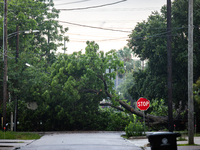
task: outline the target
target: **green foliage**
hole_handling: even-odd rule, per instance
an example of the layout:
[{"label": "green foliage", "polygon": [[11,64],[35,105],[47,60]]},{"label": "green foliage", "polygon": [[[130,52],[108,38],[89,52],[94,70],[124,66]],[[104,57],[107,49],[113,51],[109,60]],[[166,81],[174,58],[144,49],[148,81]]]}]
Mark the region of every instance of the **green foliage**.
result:
[{"label": "green foliage", "polygon": [[130,122],[125,128],[126,135],[127,137],[136,136],[141,136],[145,134],[143,134],[144,132],[144,127],[141,122],[136,120],[136,117],[134,117],[133,123],[131,120]]},{"label": "green foliage", "polygon": [[129,101],[131,101],[132,98],[128,92],[128,88],[129,89],[133,86],[134,82],[133,78],[132,73],[127,73],[126,77],[125,78],[121,84],[120,82],[120,84],[117,88],[116,92],[118,93],[122,93],[120,95],[120,99],[125,99]]},{"label": "green foliage", "polygon": [[[31,131],[42,130],[40,123],[44,123],[47,118],[46,112],[50,111],[48,105],[47,107],[44,98],[43,100],[45,94],[48,93],[48,89],[50,85],[50,66],[55,62],[56,58],[55,52],[57,51],[58,47],[62,45],[61,42],[63,38],[64,33],[67,32],[67,28],[65,29],[55,20],[58,16],[59,11],[54,8],[52,1],[41,0],[37,1],[31,0],[12,0],[8,2],[8,19],[7,23],[8,27],[8,75],[9,78],[8,83],[9,100],[10,98],[11,102],[7,108],[7,122],[11,122],[9,118],[11,111],[14,112],[14,101],[18,98],[18,120],[20,123],[18,126],[18,130],[25,131]],[[16,26],[20,27],[19,28],[19,54],[18,61],[15,60],[16,54]],[[39,107],[35,111],[27,109],[26,104],[28,102],[36,102]],[[2,48],[2,43],[3,31],[0,27],[0,44]],[[3,5],[0,5],[0,16],[3,16]],[[32,31],[35,30],[39,30],[39,32],[31,32],[27,34],[23,31]],[[3,70],[0,70],[1,79],[3,79]],[[2,85],[0,85],[0,92],[2,93]],[[26,64],[27,63],[32,65],[28,67],[24,64]],[[0,101],[0,105],[2,106],[2,101]],[[3,66],[2,61],[0,65]],[[2,23],[2,18],[0,22]]]},{"label": "green foliage", "polygon": [[151,107],[149,108],[151,112],[150,113],[151,115],[160,116],[167,116],[168,114],[168,107],[169,106],[165,105],[165,103],[163,99],[159,100],[155,99],[156,100],[152,100],[151,103]]},{"label": "green foliage", "polygon": [[110,131],[124,131],[125,126],[129,123],[131,118],[130,117],[129,115],[123,112],[119,112],[114,110],[114,109],[109,108],[105,109],[105,107],[103,110],[102,108],[100,112],[103,120],[101,121],[101,125],[102,123],[104,124],[104,128],[100,128],[103,130]]},{"label": "green foliage", "polygon": [[[148,99],[163,99],[167,102],[167,44],[167,34],[166,30],[167,26],[167,13],[166,6],[162,6],[161,13],[154,12],[148,17],[147,21],[145,21],[138,23],[133,31],[129,36],[129,40],[128,44],[129,48],[133,48],[133,52],[142,60],[148,60],[148,64],[146,69],[138,72],[133,75],[135,83],[129,91],[133,99],[137,99],[142,96],[144,97],[148,97]],[[187,38],[188,15],[188,2],[186,1],[175,0],[172,4],[172,44],[172,72],[173,101],[177,107],[181,100],[183,105],[187,104],[187,46],[188,42]],[[200,33],[198,28],[194,28],[194,36],[195,34],[194,43],[194,81],[200,76],[200,51],[199,47],[200,43],[199,37]],[[194,5],[194,26],[198,26],[200,22],[198,18],[200,14],[198,11],[198,5]],[[196,3],[200,1],[199,0],[196,1]]]},{"label": "green foliage", "polygon": [[[8,74],[9,78],[8,85],[8,90],[10,94],[11,101],[8,105],[7,116],[10,116],[10,112],[14,112],[14,101],[18,99],[18,118],[19,124],[17,129],[21,131],[57,130],[95,130],[102,129],[99,125],[98,121],[104,113],[99,111],[99,104],[101,100],[108,97],[108,93],[113,95],[112,101],[115,106],[120,104],[113,99],[117,96],[113,88],[114,84],[113,80],[109,80],[112,78],[115,79],[117,69],[123,67],[123,62],[118,59],[116,51],[112,50],[106,53],[100,52],[98,44],[93,41],[87,41],[86,53],[78,52],[68,55],[63,54],[59,55],[54,55],[58,47],[63,44],[59,43],[63,40],[68,41],[68,37],[63,37],[64,33],[67,32],[68,28],[63,29],[63,27],[54,19],[58,18],[59,11],[55,9],[52,1],[41,0],[41,1],[26,0],[26,1],[19,0],[17,1],[13,0],[8,3],[8,30],[9,38],[8,42],[9,48],[8,59]],[[112,118],[125,118],[123,116],[110,114],[109,116],[111,121],[115,123],[115,127],[107,126],[103,129],[113,130],[120,130],[124,124],[123,125]],[[19,49],[20,49],[18,61],[9,58],[15,58],[16,40],[14,39],[16,31],[16,26],[19,26]],[[38,106],[37,110],[31,110],[27,108],[27,102],[36,102]],[[30,33],[25,35],[24,31],[28,31],[31,30],[39,30],[39,33]],[[113,72],[105,74],[105,70],[109,68],[113,70]],[[26,63],[32,64],[29,67],[25,66]],[[0,28],[0,33],[2,36],[2,28]],[[0,74],[2,76],[3,71],[1,69]],[[3,16],[3,11],[1,11],[1,16]],[[0,10],[3,10],[2,4]],[[0,40],[0,44],[2,45],[2,40]]]},{"label": "green foliage", "polygon": [[[115,97],[117,96],[113,87],[114,83],[110,78],[114,79],[116,75],[117,67],[122,67],[123,63],[118,59],[116,51],[112,50],[104,54],[104,52],[99,52],[99,46],[94,42],[89,42],[88,40],[85,55],[80,51],[69,55],[63,54],[57,56],[56,61],[50,66],[46,66],[45,60],[37,64],[26,67],[22,64],[25,64],[24,60],[19,59],[18,64],[22,65],[18,67],[19,75],[13,69],[12,78],[15,79],[16,74],[19,80],[16,82],[22,86],[17,86],[12,94],[17,94],[18,98],[18,120],[19,122],[17,130],[20,131],[33,131],[64,130],[123,130],[129,121],[129,117],[122,113],[111,111],[99,110],[99,102],[108,97],[106,92],[110,93]],[[16,97],[13,96],[11,103],[8,104],[7,111],[8,117],[14,110],[14,101]],[[38,106],[37,110],[31,110],[27,108],[27,102],[36,102]],[[9,82],[10,92],[14,86],[15,88],[15,80],[10,80]],[[113,97],[110,101],[115,105],[118,106],[119,104]],[[106,68],[112,68],[113,72],[105,74]],[[14,64],[13,68],[15,68]]]},{"label": "green foliage", "polygon": [[199,78],[194,85],[194,97],[197,102],[200,103],[200,78]]}]

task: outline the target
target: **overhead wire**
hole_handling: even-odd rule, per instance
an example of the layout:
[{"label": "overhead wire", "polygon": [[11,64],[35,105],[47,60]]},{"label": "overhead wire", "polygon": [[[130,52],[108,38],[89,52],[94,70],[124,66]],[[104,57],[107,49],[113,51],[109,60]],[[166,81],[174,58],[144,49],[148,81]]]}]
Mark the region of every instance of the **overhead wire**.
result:
[{"label": "overhead wire", "polygon": [[[156,37],[166,37],[168,36],[163,34],[166,34],[170,31],[165,31],[167,32],[158,33],[160,34],[155,34],[150,36],[138,37],[131,37],[134,39],[144,39]],[[95,40],[95,42],[109,41],[121,39],[124,39],[124,37],[121,38],[111,39]],[[41,55],[43,54],[35,53],[25,52],[31,54]],[[179,28],[178,28],[174,31],[179,30],[184,28],[186,27],[181,27]],[[86,42],[87,40],[83,41],[73,41],[76,42]],[[180,34],[174,34],[171,36],[176,36]],[[46,55],[50,55],[52,54],[48,54]]]},{"label": "overhead wire", "polygon": [[[169,35],[165,35],[159,34],[161,35],[155,34],[157,35],[152,36],[154,35],[150,36],[144,37],[135,37],[132,39],[142,39],[146,40],[147,38],[160,37],[166,37]],[[32,54],[40,55],[42,54],[36,53],[27,52],[23,52],[21,53],[25,53]],[[36,58],[24,57],[22,58],[25,59],[31,60],[32,58],[32,60]],[[175,34],[170,35],[172,36],[178,36],[181,34],[177,33]],[[8,54],[6,56],[11,59],[15,59],[15,57],[12,57],[8,56]],[[86,42],[84,41],[72,41],[75,42]],[[53,54],[51,53],[47,54],[46,55],[46,56],[51,55]],[[8,53],[16,53],[14,52],[10,52],[10,50]],[[1,51],[0,53],[3,55],[3,54]],[[200,36],[196,36],[195,34],[196,37],[200,37]]]},{"label": "overhead wire", "polygon": [[[104,9],[103,12],[106,11],[139,11],[150,10],[154,9],[152,10],[158,9],[158,7],[148,7],[144,8],[115,8],[109,9],[111,8],[107,9]],[[45,10],[43,9],[39,9],[38,6],[26,7],[28,6],[24,7],[20,6],[16,4],[12,4],[8,3],[6,4],[14,6],[21,8],[26,8],[26,9],[28,8],[32,10]],[[68,10],[66,11],[75,10],[73,9],[64,9],[54,8],[54,9],[62,11],[63,10]],[[102,13],[102,10],[94,10],[97,11],[101,11]],[[22,3],[25,4],[31,4],[29,3]],[[0,3],[4,4],[4,2],[0,2]],[[49,8],[48,8],[48,10],[53,10]],[[85,7],[88,9],[90,8]],[[10,10],[12,9],[7,8]],[[47,3],[42,3],[45,4]]]},{"label": "overhead wire", "polygon": [[79,10],[83,10],[96,8],[103,7],[111,5],[113,5],[123,2],[128,1],[126,0],[122,0],[120,1],[116,1],[118,2],[111,3],[100,5],[87,7],[79,8],[65,9],[58,9],[56,10],[64,11],[68,11]]},{"label": "overhead wire", "polygon": [[[100,10],[96,9],[90,10],[90,12],[100,12],[113,11],[113,12],[120,11],[143,11],[156,10],[160,8],[158,7],[147,7],[143,8],[105,8]],[[57,8],[57,9],[62,11],[62,9],[61,8]],[[70,11],[69,9],[68,11]]]},{"label": "overhead wire", "polygon": [[131,33],[131,31],[118,30],[106,28],[98,27],[86,25],[74,23],[69,22],[65,21],[55,20],[56,21],[63,23],[74,25],[79,26],[91,28],[99,29],[112,31],[123,32],[127,33]]},{"label": "overhead wire", "polygon": [[[71,4],[80,3],[88,1],[92,1],[90,0],[80,0],[82,1],[69,2],[67,3],[55,4],[56,6],[63,5],[61,6]],[[55,1],[56,0],[54,0],[54,1]]]},{"label": "overhead wire", "polygon": [[[121,32],[130,33],[133,31],[128,31],[115,29],[111,28],[113,29],[109,28],[106,28],[94,26],[87,25],[76,23],[71,22],[67,21],[55,20],[56,21],[57,21],[64,24],[68,24],[76,26],[87,27],[88,28],[92,28],[104,30],[116,31]],[[154,30],[158,29],[157,30],[163,29],[167,29],[165,28],[146,28],[149,29],[156,29]],[[175,29],[180,28],[180,27],[173,27],[170,29]],[[189,28],[187,27],[183,26],[185,27],[181,27],[182,28]],[[131,28],[132,30],[135,28]],[[141,28],[139,29],[143,29],[145,28]]]},{"label": "overhead wire", "polygon": [[[166,34],[170,32],[171,32],[182,29],[187,28],[185,27],[180,27],[178,28],[177,28],[172,31],[167,31],[152,35],[148,36],[140,37],[132,37],[135,39],[143,39],[147,38],[160,37],[166,37],[168,36],[164,34]],[[127,39],[130,37],[123,37],[119,38],[111,39],[95,40],[95,42],[112,41],[116,41],[114,40],[118,41],[117,40]],[[81,40],[83,41],[79,40],[73,40],[75,39],[69,41],[78,42],[84,42],[88,40]],[[178,35],[176,34],[172,35],[174,36]]]},{"label": "overhead wire", "polygon": [[[88,7],[79,8],[65,9],[57,9],[55,10],[66,11],[81,10],[83,10],[90,9],[104,7],[106,6],[113,5],[123,2],[128,1],[126,0],[122,0],[120,1],[119,1],[111,3],[100,5]],[[9,5],[16,6],[22,8],[28,8],[33,9],[33,7],[23,7],[18,5],[7,3]],[[45,9],[40,9],[36,8],[39,6],[35,6],[36,9],[39,10],[43,10]],[[1,3],[5,4],[4,3],[4,2],[0,2]],[[27,4],[29,4],[31,3],[27,3]],[[48,10],[53,10],[51,9],[50,9]],[[26,3],[22,3],[25,4],[26,4]],[[44,4],[46,4],[45,2]]]}]

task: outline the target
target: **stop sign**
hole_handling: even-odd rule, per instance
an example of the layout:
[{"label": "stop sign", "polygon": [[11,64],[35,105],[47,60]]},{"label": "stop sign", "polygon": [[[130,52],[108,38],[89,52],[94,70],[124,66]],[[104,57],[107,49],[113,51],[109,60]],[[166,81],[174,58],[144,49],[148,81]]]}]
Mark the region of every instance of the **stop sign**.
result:
[{"label": "stop sign", "polygon": [[149,108],[150,104],[150,101],[145,98],[140,98],[137,102],[137,106],[140,110],[145,111]]}]

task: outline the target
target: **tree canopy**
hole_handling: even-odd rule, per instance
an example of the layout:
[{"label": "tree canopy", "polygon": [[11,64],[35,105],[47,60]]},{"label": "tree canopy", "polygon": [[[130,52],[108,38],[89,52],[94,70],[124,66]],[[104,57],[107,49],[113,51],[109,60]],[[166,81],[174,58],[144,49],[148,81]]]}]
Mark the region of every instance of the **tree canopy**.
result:
[{"label": "tree canopy", "polygon": [[[8,19],[7,23],[8,31],[8,72],[9,80],[8,84],[9,84],[8,88],[13,98],[17,95],[22,98],[21,95],[26,95],[22,93],[28,88],[23,89],[19,86],[20,82],[22,84],[23,72],[27,66],[24,65],[27,63],[31,64],[38,68],[43,68],[43,70],[47,70],[48,66],[52,64],[56,59],[55,53],[60,45],[63,45],[59,42],[63,40],[63,34],[69,29],[65,29],[55,20],[59,15],[59,11],[55,9],[52,1],[40,0],[37,1],[29,0],[24,1],[20,0],[12,0],[8,2]],[[1,3],[0,8],[0,16],[3,16],[3,3]],[[19,45],[17,48],[17,42],[16,38],[18,33],[19,35]],[[0,34],[3,38],[3,30],[1,27]],[[1,37],[0,43],[2,45],[4,44]],[[3,24],[3,17],[0,18]],[[15,60],[18,60],[17,63],[15,63]],[[36,30],[38,32],[32,32]],[[19,31],[16,29],[19,28]]]},{"label": "tree canopy", "polygon": [[[141,96],[146,97],[150,99],[155,99],[155,98],[167,100],[167,48],[167,33],[166,29],[167,19],[166,6],[162,6],[161,13],[154,12],[149,16],[147,20],[137,24],[137,25],[133,31],[129,36],[129,40],[128,45],[132,49],[135,54],[143,60],[148,60],[148,66],[146,70],[134,73],[135,85],[129,90],[133,98],[137,98]],[[172,4],[172,69],[172,74],[173,96],[173,101],[178,105],[181,100],[183,104],[187,104],[187,43],[187,34],[188,14],[187,16],[188,8],[188,1],[175,0]],[[199,43],[199,38],[198,34],[200,34],[198,26],[199,26],[199,20],[198,5],[194,5],[194,65],[194,82],[200,76],[199,67],[199,55]],[[195,2],[198,3],[198,0]]]},{"label": "tree canopy", "polygon": [[[106,53],[99,51],[99,46],[94,42],[89,42],[88,40],[85,54],[82,54],[82,52],[75,52],[72,54],[60,54],[57,59],[48,69],[49,72],[44,72],[36,67],[32,66],[26,69],[27,71],[26,78],[22,81],[30,80],[30,75],[36,83],[32,85],[27,94],[32,96],[28,99],[35,102],[39,105],[37,110],[33,116],[42,111],[42,115],[41,113],[34,122],[43,122],[46,129],[53,130],[63,130],[86,129],[96,129],[90,125],[98,124],[98,120],[95,120],[99,114],[99,106],[100,102],[104,99],[108,99],[109,95],[113,95],[113,98],[111,98],[112,104],[118,106],[117,102],[115,101],[114,97],[117,97],[115,91],[112,87],[114,86],[114,82],[109,78],[115,78],[117,69],[118,68],[123,66],[123,62],[118,59],[117,54],[114,49]],[[29,120],[33,121],[28,115],[24,115],[27,116],[20,122],[27,122],[24,120]],[[106,68],[110,68],[114,70],[112,73],[105,73]],[[30,113],[27,107],[24,111],[24,113]]]}]

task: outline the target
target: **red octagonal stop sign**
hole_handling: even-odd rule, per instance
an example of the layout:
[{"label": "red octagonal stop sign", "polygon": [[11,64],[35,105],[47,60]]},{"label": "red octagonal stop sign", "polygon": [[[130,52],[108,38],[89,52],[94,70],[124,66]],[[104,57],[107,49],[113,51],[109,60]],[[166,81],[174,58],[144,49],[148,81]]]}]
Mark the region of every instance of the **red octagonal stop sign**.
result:
[{"label": "red octagonal stop sign", "polygon": [[137,102],[137,106],[140,110],[145,111],[149,108],[150,104],[150,101],[145,98],[140,98]]}]

